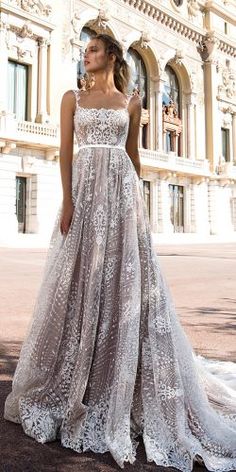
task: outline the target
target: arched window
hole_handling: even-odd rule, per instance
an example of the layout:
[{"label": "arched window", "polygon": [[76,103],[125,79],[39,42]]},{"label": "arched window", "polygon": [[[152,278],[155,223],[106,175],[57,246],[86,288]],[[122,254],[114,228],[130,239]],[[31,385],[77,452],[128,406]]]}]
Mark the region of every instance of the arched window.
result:
[{"label": "arched window", "polygon": [[[138,89],[140,97],[142,98],[142,108],[147,109],[147,74],[146,67],[142,58],[138,52],[131,47],[127,52],[127,56],[126,60],[130,67],[131,76],[128,91],[128,93],[132,93],[133,91]],[[142,128],[142,146],[147,149],[147,124],[144,124]]]},{"label": "arched window", "polygon": [[179,86],[179,82],[175,72],[170,65],[166,65],[165,69],[166,77],[166,82],[165,82],[163,95],[162,102],[164,105],[168,105],[172,99],[175,103],[178,111],[178,117],[180,114]]},{"label": "arched window", "polygon": [[132,48],[129,48],[127,55],[127,61],[130,67],[131,71],[131,78],[128,92],[131,93],[134,89],[138,89],[142,98],[142,107],[145,108],[147,107],[147,73],[146,68],[144,62],[142,58],[138,52]]},{"label": "arched window", "polygon": [[[85,46],[90,40],[91,39],[96,35],[96,32],[93,30],[87,27],[83,27],[83,28],[80,35],[80,39],[84,44]],[[83,51],[84,49],[82,45],[81,57],[77,65],[77,81],[79,89],[80,87],[80,79],[82,78],[86,71],[85,70],[83,62]]]},{"label": "arched window", "polygon": [[163,124],[164,136],[164,149],[167,153],[173,150],[180,157],[182,153],[181,146],[181,133],[182,129],[181,118],[180,95],[180,88],[178,78],[175,72],[169,64],[165,67],[165,77],[166,77],[162,99]]}]

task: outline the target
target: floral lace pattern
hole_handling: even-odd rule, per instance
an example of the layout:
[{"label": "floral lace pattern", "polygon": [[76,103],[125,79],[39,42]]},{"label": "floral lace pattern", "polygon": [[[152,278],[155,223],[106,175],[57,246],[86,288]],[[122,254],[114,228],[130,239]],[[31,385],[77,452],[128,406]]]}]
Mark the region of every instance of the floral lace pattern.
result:
[{"label": "floral lace pattern", "polygon": [[128,110],[85,109],[79,106],[79,91],[76,90],[75,133],[80,147],[73,161],[72,192],[74,211],[68,235],[61,235],[59,227],[61,208],[57,212],[40,288],[35,304],[33,316],[22,349],[13,380],[12,389],[5,402],[5,418],[22,424],[24,431],[41,443],[60,438],[62,445],[80,452],[89,449],[96,452],[110,451],[119,466],[124,467],[124,461],[135,462],[138,435],[143,435],[147,458],[159,465],[176,467],[184,472],[191,472],[194,459],[200,456],[211,471],[225,472],[236,468],[236,368],[232,369],[232,380],[230,386],[219,376],[213,374],[209,365],[195,355],[179,321],[153,245],[147,210],[133,163],[124,148],[129,126]]}]

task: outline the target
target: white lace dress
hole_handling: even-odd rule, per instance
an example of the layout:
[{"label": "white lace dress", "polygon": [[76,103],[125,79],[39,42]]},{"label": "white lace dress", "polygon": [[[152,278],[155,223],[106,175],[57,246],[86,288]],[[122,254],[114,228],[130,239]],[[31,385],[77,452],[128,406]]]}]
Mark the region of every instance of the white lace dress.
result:
[{"label": "white lace dress", "polygon": [[[100,453],[109,451],[122,469],[125,461],[134,463],[139,434],[143,437],[147,459],[163,466],[173,466],[184,472],[191,472],[194,459],[200,456],[210,471],[225,472],[236,468],[236,369],[233,363],[209,363],[195,355],[179,321],[153,246],[148,216],[138,177],[132,162],[125,149],[129,123],[129,109],[84,108],[79,101],[80,92],[75,89],[76,103],[74,125],[79,148],[73,161],[72,192],[74,211],[68,235],[61,235],[59,226],[61,212],[59,208],[49,246],[42,283],[36,300],[32,321],[23,345],[13,381],[12,390],[5,402],[5,418],[21,424],[26,434],[42,443],[59,439],[62,445],[78,452],[90,450]],[[226,367],[230,371],[228,383],[220,378]],[[211,374],[217,368],[219,372]]]}]

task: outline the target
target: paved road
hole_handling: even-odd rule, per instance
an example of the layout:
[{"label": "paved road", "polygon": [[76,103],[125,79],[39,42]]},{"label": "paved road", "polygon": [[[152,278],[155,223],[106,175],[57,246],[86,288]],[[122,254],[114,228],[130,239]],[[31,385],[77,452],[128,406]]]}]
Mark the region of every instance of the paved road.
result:
[{"label": "paved road", "polygon": [[[178,314],[195,350],[203,355],[220,359],[236,360],[236,298],[235,291],[236,269],[236,243],[227,244],[175,245],[160,245],[157,249],[161,266],[169,286]],[[2,364],[0,382],[1,416],[5,397],[10,390],[11,380],[24,336],[32,313],[34,302],[39,286],[45,261],[46,249],[14,249],[0,248],[1,271],[0,276],[1,298],[0,316],[1,322],[1,358]],[[20,426],[2,420],[0,424],[1,444],[0,472],[113,472],[121,470],[112,458],[109,453],[97,455],[88,452],[81,455],[61,447],[59,442],[39,444],[24,434]],[[135,465],[126,465],[123,472],[167,472],[166,468],[157,467],[154,463],[146,463],[144,447],[141,441]],[[193,472],[206,470],[196,465]]]}]

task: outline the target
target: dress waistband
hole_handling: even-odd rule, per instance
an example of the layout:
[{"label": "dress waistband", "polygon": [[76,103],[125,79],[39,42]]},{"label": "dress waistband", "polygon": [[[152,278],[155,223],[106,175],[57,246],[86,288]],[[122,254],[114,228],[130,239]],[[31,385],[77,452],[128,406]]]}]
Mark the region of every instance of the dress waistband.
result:
[{"label": "dress waistband", "polygon": [[96,147],[113,148],[119,149],[126,150],[125,146],[116,145],[108,144],[83,144],[85,145],[80,145],[78,146],[78,150],[84,148]]}]

